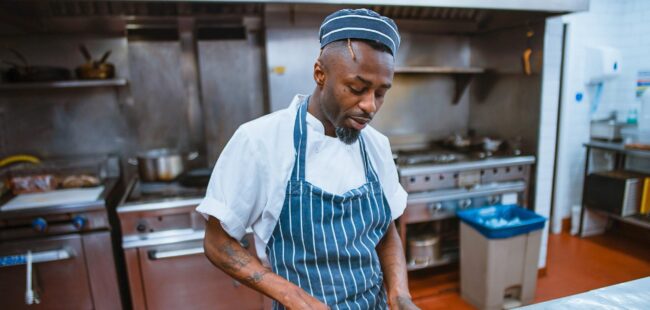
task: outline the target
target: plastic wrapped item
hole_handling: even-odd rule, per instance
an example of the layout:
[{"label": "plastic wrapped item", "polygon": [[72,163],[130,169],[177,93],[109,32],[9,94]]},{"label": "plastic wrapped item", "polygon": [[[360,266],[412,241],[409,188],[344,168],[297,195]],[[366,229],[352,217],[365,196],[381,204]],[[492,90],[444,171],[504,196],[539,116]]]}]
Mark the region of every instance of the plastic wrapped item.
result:
[{"label": "plastic wrapped item", "polygon": [[61,185],[62,188],[73,188],[90,187],[99,186],[100,182],[99,178],[89,175],[69,175],[62,178]]},{"label": "plastic wrapped item", "polygon": [[593,310],[594,309],[650,309],[650,281],[650,277],[644,278],[615,285],[606,287],[575,295],[557,299],[521,308],[526,310],[549,309]]},{"label": "plastic wrapped item", "polygon": [[39,164],[29,163],[17,163],[5,168],[0,171],[0,177],[4,176],[6,183],[6,188],[12,191],[15,195],[27,193],[44,192],[59,189],[94,187],[99,186],[106,177],[116,177],[120,175],[119,164],[119,159],[116,157],[102,156],[84,156],[82,157],[54,158],[42,160]]},{"label": "plastic wrapped item", "polygon": [[10,185],[12,192],[16,195],[26,193],[42,192],[49,191],[53,190],[57,188],[59,183],[57,179],[54,175],[48,174],[43,174],[41,175],[17,176],[10,178]]}]

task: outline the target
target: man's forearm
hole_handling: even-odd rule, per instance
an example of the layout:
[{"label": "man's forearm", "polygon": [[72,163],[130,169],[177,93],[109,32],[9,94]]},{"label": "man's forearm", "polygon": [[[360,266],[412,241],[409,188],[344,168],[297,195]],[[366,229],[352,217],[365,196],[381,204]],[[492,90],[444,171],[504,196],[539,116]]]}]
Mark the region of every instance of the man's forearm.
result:
[{"label": "man's forearm", "polygon": [[221,226],[220,222],[216,219],[211,217],[208,222],[204,242],[205,254],[210,261],[216,266],[235,279],[248,286],[278,301],[284,305],[290,307],[291,305],[301,308],[310,309],[306,306],[314,303],[315,299],[300,288],[287,280],[281,277],[262,265],[260,261],[240,245],[240,243],[228,235]]},{"label": "man's forearm", "polygon": [[398,305],[405,304],[412,305],[411,298],[408,287],[408,280],[405,257],[403,247],[401,241],[394,223],[391,223],[386,233],[379,243],[376,248],[384,276],[384,280],[386,287],[391,308],[396,309],[403,309]]}]

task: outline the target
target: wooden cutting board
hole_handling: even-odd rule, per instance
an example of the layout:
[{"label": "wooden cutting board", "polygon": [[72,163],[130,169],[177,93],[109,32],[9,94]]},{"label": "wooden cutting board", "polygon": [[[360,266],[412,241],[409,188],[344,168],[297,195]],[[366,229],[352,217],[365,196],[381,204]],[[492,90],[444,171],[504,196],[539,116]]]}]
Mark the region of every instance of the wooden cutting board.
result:
[{"label": "wooden cutting board", "polygon": [[92,202],[97,201],[104,189],[104,186],[100,186],[96,187],[86,188],[66,189],[56,190],[48,192],[20,194],[13,198],[5,204],[0,207],[0,211],[11,211],[60,205]]}]

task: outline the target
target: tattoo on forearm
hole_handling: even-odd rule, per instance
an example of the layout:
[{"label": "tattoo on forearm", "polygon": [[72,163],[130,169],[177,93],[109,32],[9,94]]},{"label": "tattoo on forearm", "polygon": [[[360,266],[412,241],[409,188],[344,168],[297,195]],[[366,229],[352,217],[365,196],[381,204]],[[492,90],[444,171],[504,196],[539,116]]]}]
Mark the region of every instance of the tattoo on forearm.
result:
[{"label": "tattoo on forearm", "polygon": [[268,273],[268,271],[266,270],[261,270],[263,271],[255,272],[250,276],[246,278],[246,282],[247,281],[252,284],[258,283],[262,281],[264,277],[264,275]]},{"label": "tattoo on forearm", "polygon": [[229,242],[220,246],[219,250],[226,255],[227,259],[223,264],[224,268],[234,272],[239,271],[243,267],[250,263],[251,259],[249,253],[244,251],[240,251],[233,247],[233,245]]}]

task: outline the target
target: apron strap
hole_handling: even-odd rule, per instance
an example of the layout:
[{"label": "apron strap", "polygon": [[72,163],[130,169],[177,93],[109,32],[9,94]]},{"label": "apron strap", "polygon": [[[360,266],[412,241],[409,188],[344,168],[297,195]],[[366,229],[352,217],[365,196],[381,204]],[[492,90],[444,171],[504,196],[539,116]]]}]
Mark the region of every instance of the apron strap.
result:
[{"label": "apron strap", "polygon": [[306,151],[307,139],[306,116],[310,96],[307,96],[300,104],[295,120],[293,136],[295,155],[295,162],[291,176],[291,179],[295,181],[301,180],[305,180],[305,165]]},{"label": "apron strap", "polygon": [[379,181],[377,174],[376,174],[371,162],[370,161],[365,144],[363,137],[363,134],[359,134],[359,143],[365,170],[365,173],[367,182],[370,182]]}]

